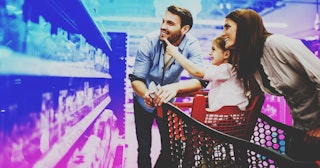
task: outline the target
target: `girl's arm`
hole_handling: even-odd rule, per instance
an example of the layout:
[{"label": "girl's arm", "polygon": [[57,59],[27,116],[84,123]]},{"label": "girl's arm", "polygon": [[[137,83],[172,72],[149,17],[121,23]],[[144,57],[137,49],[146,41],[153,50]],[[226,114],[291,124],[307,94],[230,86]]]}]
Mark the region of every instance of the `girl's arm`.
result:
[{"label": "girl's arm", "polygon": [[180,65],[192,75],[196,77],[204,78],[204,68],[201,68],[196,65],[189,60],[185,57],[179,52],[177,47],[173,46],[166,38],[164,41],[167,45],[166,50],[166,54],[167,54],[173,57],[178,61]]}]

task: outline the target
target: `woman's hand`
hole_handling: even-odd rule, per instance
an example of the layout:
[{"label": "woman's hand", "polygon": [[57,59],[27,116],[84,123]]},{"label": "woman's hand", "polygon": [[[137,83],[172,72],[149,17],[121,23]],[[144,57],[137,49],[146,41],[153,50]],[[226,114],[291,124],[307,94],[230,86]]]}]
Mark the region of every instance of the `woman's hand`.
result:
[{"label": "woman's hand", "polygon": [[305,142],[311,144],[315,144],[320,143],[320,128],[314,128],[316,129],[309,130],[306,135],[304,139]]}]

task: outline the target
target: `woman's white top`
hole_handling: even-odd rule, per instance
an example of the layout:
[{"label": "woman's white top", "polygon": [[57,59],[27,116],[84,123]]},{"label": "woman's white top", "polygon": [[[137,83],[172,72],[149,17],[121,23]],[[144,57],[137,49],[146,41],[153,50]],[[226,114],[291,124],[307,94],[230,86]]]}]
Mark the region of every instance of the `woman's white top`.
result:
[{"label": "woman's white top", "polygon": [[[258,72],[255,73],[255,77],[264,93],[274,94],[283,96],[290,107],[290,112],[292,116],[295,127],[301,129],[310,129],[320,127],[320,59],[313,54],[300,40],[289,38],[285,36],[277,34],[273,34],[266,39],[263,51],[263,56],[261,59],[261,64],[270,81],[270,85],[275,88],[278,93],[271,93],[271,91],[263,86],[261,77]],[[281,111],[277,112],[281,114]]]},{"label": "woman's white top", "polygon": [[238,106],[241,110],[245,110],[249,102],[245,94],[244,88],[242,83],[237,77],[237,73],[232,70],[232,65],[228,63],[224,63],[218,66],[214,65],[208,65],[204,75],[203,79],[210,81],[209,85],[210,85],[208,96],[209,108],[210,111],[215,111],[219,110],[223,106]]}]

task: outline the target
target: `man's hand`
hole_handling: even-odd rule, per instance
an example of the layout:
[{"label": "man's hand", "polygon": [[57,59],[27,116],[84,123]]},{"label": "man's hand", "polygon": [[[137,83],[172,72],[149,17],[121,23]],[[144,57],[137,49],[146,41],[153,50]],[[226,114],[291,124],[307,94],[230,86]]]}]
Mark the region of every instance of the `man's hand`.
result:
[{"label": "man's hand", "polygon": [[314,128],[316,129],[309,130],[307,133],[307,134],[304,139],[305,142],[311,144],[315,144],[320,143],[320,128]]},{"label": "man's hand", "polygon": [[154,107],[153,98],[150,96],[155,94],[155,91],[148,91],[144,94],[143,98],[146,105],[146,106],[152,108],[150,107]]},{"label": "man's hand", "polygon": [[160,106],[164,103],[166,103],[170,101],[170,100],[176,96],[179,90],[179,89],[176,85],[175,83],[171,84],[165,85],[161,87],[160,87],[153,100],[153,102],[156,106]]}]

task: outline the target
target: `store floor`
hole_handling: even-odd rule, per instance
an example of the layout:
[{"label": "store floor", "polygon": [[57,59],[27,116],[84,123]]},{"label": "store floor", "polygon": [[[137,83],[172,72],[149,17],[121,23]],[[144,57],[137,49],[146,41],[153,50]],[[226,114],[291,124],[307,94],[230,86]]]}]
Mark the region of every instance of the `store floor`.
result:
[{"label": "store floor", "polygon": [[[134,115],[133,114],[127,114],[126,117],[126,131],[125,140],[126,146],[124,158],[124,163],[123,168],[137,168],[137,143],[135,131]],[[161,146],[159,133],[158,128],[155,121],[154,122],[152,129],[152,144],[151,153],[152,163],[154,167],[154,165],[158,156],[160,152],[160,146]]]}]

